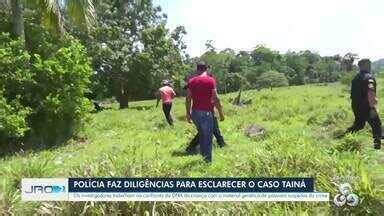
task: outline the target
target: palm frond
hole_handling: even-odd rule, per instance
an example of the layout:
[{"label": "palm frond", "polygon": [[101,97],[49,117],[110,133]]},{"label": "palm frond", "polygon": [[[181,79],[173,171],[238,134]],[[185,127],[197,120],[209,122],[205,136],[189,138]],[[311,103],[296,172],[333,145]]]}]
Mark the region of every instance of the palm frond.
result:
[{"label": "palm frond", "polygon": [[58,32],[63,33],[64,29],[63,26],[62,18],[63,19],[58,1],[59,0],[39,0],[40,2],[40,8],[42,9],[43,15],[42,20],[44,25],[50,27],[57,28]]},{"label": "palm frond", "polygon": [[94,23],[95,19],[95,14],[96,14],[95,10],[94,1],[92,0],[67,0],[66,3],[66,11],[71,19],[76,23],[74,24],[83,25],[89,28]]},{"label": "palm frond", "polygon": [[6,8],[10,6],[10,4],[9,0],[0,0],[0,9],[2,9]]},{"label": "palm frond", "polygon": [[23,0],[23,5],[28,8],[35,10],[37,10],[41,12],[41,19],[42,23],[46,28],[50,29],[54,29],[61,33],[63,32],[63,24],[62,20],[63,18],[61,12],[59,1],[60,0]]}]

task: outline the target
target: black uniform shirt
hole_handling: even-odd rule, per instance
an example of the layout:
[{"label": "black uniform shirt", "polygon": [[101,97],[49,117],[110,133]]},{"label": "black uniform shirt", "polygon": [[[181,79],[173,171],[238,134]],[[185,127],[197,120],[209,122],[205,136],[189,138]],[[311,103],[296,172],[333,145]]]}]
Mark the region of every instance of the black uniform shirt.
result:
[{"label": "black uniform shirt", "polygon": [[368,90],[372,90],[376,93],[376,81],[374,77],[371,73],[362,71],[360,71],[360,73],[356,75],[352,81],[351,90],[351,94],[352,104],[359,106],[369,106],[368,99]]}]

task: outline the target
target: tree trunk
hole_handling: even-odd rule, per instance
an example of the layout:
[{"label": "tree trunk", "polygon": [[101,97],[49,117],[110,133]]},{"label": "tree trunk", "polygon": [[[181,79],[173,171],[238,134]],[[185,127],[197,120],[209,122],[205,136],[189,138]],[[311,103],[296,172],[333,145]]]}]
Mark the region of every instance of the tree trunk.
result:
[{"label": "tree trunk", "polygon": [[129,0],[120,0],[119,3],[119,13],[122,15],[126,15],[129,10],[129,2],[130,4]]},{"label": "tree trunk", "polygon": [[124,84],[121,84],[118,98],[119,104],[119,108],[121,109],[125,109],[129,107],[128,93],[126,89]]},{"label": "tree trunk", "polygon": [[125,109],[129,107],[128,100],[128,95],[124,94],[123,93],[120,97],[119,104],[120,105],[119,108],[121,109]]},{"label": "tree trunk", "polygon": [[11,4],[12,16],[11,20],[12,26],[12,34],[14,37],[24,39],[24,27],[23,10],[21,0],[11,0]]},{"label": "tree trunk", "polygon": [[8,5],[8,4],[7,0],[0,0],[0,9],[6,9]]},{"label": "tree trunk", "polygon": [[240,106],[241,104],[241,96],[242,90],[240,87],[238,94],[239,95],[235,98],[234,102],[234,105]]}]

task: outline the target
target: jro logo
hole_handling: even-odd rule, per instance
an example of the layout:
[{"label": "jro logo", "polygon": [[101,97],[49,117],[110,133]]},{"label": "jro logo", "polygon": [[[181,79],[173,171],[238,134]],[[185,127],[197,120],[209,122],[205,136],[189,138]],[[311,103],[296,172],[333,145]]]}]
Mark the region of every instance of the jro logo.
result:
[{"label": "jro logo", "polygon": [[58,193],[65,192],[65,186],[61,186],[55,185],[51,186],[33,185],[25,191],[24,191],[25,193],[30,194],[47,194]]}]

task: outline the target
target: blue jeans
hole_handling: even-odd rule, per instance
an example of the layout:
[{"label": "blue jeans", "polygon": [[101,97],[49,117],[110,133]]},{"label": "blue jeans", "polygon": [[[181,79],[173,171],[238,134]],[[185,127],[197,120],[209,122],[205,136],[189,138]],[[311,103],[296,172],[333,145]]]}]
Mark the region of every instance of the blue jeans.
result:
[{"label": "blue jeans", "polygon": [[[216,139],[217,143],[220,147],[221,148],[225,146],[225,142],[223,137],[221,133],[219,127],[218,120],[214,115],[214,125],[213,134]],[[199,144],[199,133],[197,133],[193,139],[191,141],[186,149],[187,153],[192,154],[195,152]]]},{"label": "blue jeans", "polygon": [[198,131],[199,135],[199,141],[201,153],[205,161],[210,162],[212,161],[212,141],[213,137],[214,121],[213,112],[202,111],[198,110],[192,110],[192,119]]}]

